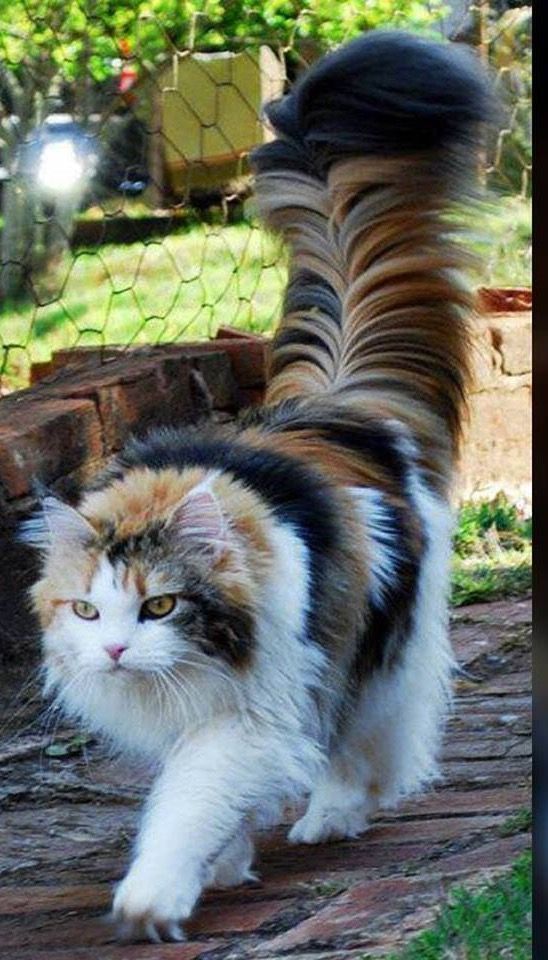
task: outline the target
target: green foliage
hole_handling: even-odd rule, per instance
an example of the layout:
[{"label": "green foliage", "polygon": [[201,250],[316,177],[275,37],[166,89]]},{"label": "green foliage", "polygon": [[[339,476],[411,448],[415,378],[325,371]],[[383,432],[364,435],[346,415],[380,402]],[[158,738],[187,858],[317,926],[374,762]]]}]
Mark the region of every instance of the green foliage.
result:
[{"label": "green foliage", "polygon": [[516,813],[508,818],[502,825],[499,830],[500,835],[504,837],[511,836],[525,832],[530,832],[532,828],[532,811],[528,808],[523,808]]},{"label": "green foliage", "polygon": [[502,491],[489,501],[471,501],[463,504],[459,512],[457,529],[454,535],[454,549],[458,556],[465,557],[475,553],[489,556],[495,546],[497,551],[504,550],[523,550],[532,537],[532,518],[521,513],[516,505]]},{"label": "green foliage", "polygon": [[194,47],[203,50],[238,49],[248,44],[269,43],[277,48],[290,49],[304,40],[314,41],[322,51],[363,31],[384,25],[401,26],[420,31],[429,30],[445,11],[442,0],[431,0],[427,5],[420,0],[344,0],[335,5],[329,0],[175,0],[35,0],[31,6],[24,0],[0,0],[0,50],[4,64],[22,80],[24,71],[30,69],[36,79],[50,78],[57,73],[70,82],[88,75],[95,81],[101,82],[117,74],[120,67],[121,43],[125,43],[138,62],[150,69],[176,49],[182,50]]},{"label": "green foliage", "polygon": [[93,738],[84,734],[78,734],[70,739],[63,741],[54,741],[45,748],[44,752],[46,756],[58,759],[80,755],[85,749],[87,745],[93,743]]},{"label": "green foliage", "polygon": [[478,215],[474,225],[474,235],[469,238],[484,265],[481,280],[483,286],[492,286],[531,287],[532,246],[532,206],[531,199],[507,195],[497,197],[484,212],[481,219]]},{"label": "green foliage", "polygon": [[414,939],[399,953],[391,955],[384,960],[447,960],[459,958],[463,960],[530,960],[532,950],[531,923],[532,891],[532,854],[527,850],[515,863],[510,872],[490,884],[478,892],[472,892],[460,887],[453,891],[447,904],[442,909],[434,926]]},{"label": "green foliage", "polygon": [[489,180],[491,187],[507,193],[517,192],[523,197],[531,195],[532,136],[531,123],[532,75],[532,9],[524,5],[514,9],[508,9],[503,15],[489,23],[487,37],[490,64],[496,72],[496,89],[507,114],[503,127],[490,151],[493,168]]},{"label": "green foliage", "polygon": [[529,591],[532,585],[532,518],[522,511],[501,492],[489,501],[470,502],[463,504],[459,512],[457,528],[454,535],[454,554],[452,570],[451,601],[454,606],[506,597],[518,596]]}]

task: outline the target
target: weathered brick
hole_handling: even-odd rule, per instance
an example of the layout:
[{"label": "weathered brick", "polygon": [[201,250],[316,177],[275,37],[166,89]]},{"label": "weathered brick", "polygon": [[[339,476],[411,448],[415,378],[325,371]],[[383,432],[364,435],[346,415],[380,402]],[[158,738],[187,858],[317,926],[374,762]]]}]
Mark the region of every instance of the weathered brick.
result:
[{"label": "weathered brick", "polygon": [[443,751],[442,758],[443,762],[461,759],[484,759],[501,758],[507,755],[512,741],[509,742],[507,732],[502,730],[498,738],[494,738],[486,736],[473,740],[470,739],[470,732],[466,731],[460,738],[453,737]]},{"label": "weathered brick", "polygon": [[215,339],[240,339],[256,341],[256,342],[269,343],[268,339],[263,335],[244,330],[228,325],[221,325],[217,330],[215,337]]},{"label": "weathered brick", "polygon": [[189,355],[220,351],[226,354],[230,361],[234,377],[239,387],[243,388],[264,386],[266,378],[266,362],[268,347],[267,341],[238,338],[228,338],[211,341],[186,343],[180,345]]},{"label": "weathered brick", "polygon": [[276,917],[288,905],[285,900],[282,905],[278,900],[268,901],[247,903],[245,902],[223,903],[221,910],[218,904],[205,904],[198,908],[194,916],[185,926],[189,936],[204,934],[220,934],[247,933],[255,931],[266,922]]},{"label": "weathered brick", "polygon": [[467,430],[462,459],[459,468],[459,490],[463,496],[481,486],[500,486],[503,478],[505,484],[516,487],[531,483],[531,391],[529,385],[521,385],[514,389],[504,389],[481,392],[473,395],[470,408],[470,424]]},{"label": "weathered brick", "polygon": [[264,401],[264,389],[260,388],[244,388],[239,391],[240,404],[241,408],[245,408],[249,406],[260,406]]},{"label": "weathered brick", "polygon": [[483,687],[484,693],[498,696],[513,693],[527,693],[531,691],[532,678],[530,672],[521,671],[519,672],[506,673],[492,678],[485,681]]},{"label": "weathered brick", "polygon": [[501,364],[501,372],[506,375],[511,376],[530,374],[532,367],[532,322],[531,311],[523,313],[505,314],[489,318],[489,326],[494,349],[499,353]]},{"label": "weathered brick", "polygon": [[442,765],[442,774],[460,786],[469,785],[475,788],[479,785],[500,784],[514,784],[527,782],[531,772],[531,766],[528,758],[515,757],[491,760],[471,760],[449,761]]},{"label": "weathered brick", "polygon": [[82,947],[74,946],[70,943],[64,943],[56,949],[44,948],[37,951],[36,947],[19,949],[15,946],[10,947],[9,960],[100,960],[149,960],[197,960],[202,954],[211,952],[223,946],[224,942],[218,939],[212,940],[208,939],[204,941],[196,941],[174,945],[170,944],[124,944],[106,943],[98,945]]},{"label": "weathered brick", "polygon": [[531,311],[532,306],[532,292],[531,288],[516,287],[490,288],[482,287],[478,289],[478,310],[488,314],[512,311],[519,312],[525,310]]},{"label": "weathered brick", "polygon": [[55,351],[52,355],[51,362],[54,371],[59,371],[63,369],[71,369],[79,367],[100,366],[110,361],[119,359],[128,353],[132,353],[132,348],[114,345],[106,346],[89,346],[77,347]]},{"label": "weathered brick", "polygon": [[11,917],[42,913],[80,909],[87,909],[108,908],[112,894],[111,884],[96,884],[66,885],[45,885],[25,887],[0,887],[0,915]]},{"label": "weathered brick", "polygon": [[521,833],[509,837],[492,840],[472,849],[446,856],[437,865],[439,870],[446,876],[452,877],[461,873],[471,873],[512,863],[519,854],[531,846],[531,834]]},{"label": "weathered brick", "polygon": [[54,366],[51,360],[44,362],[36,362],[32,364],[30,374],[30,385],[32,386],[52,374],[54,369]]},{"label": "weathered brick", "polygon": [[411,815],[416,818],[426,816],[465,814],[474,815],[480,814],[501,813],[507,814],[511,811],[530,803],[530,789],[525,786],[481,789],[471,791],[460,791],[453,789],[439,789],[434,792],[411,799],[399,807],[394,815],[394,819]]},{"label": "weathered brick", "polygon": [[213,407],[220,410],[227,409],[235,409],[237,402],[236,386],[230,360],[226,353],[221,351],[216,351],[201,355],[198,351],[191,359],[192,366],[200,372],[213,402]]},{"label": "weathered brick", "polygon": [[369,833],[356,841],[347,841],[335,844],[325,844],[312,847],[305,845],[288,849],[286,845],[265,851],[261,859],[263,876],[269,876],[269,886],[273,877],[281,875],[283,882],[309,882],[326,873],[332,874],[359,869],[368,869],[396,867],[400,864],[428,856],[432,849],[432,841],[391,843],[369,843]]},{"label": "weathered brick", "polygon": [[[75,886],[63,886],[56,889],[32,888],[26,893],[29,909],[25,909],[23,900],[25,892],[2,891],[3,902],[0,923],[0,942],[5,946],[25,947],[29,943],[35,947],[37,960],[42,948],[75,944],[84,941],[86,945],[107,946],[113,939],[113,928],[101,921],[109,907],[112,891],[108,885],[85,885],[79,888]],[[221,912],[213,903],[198,908],[194,916],[185,926],[189,938],[203,934],[236,934],[254,931],[281,912],[282,907],[278,901],[268,902],[224,904]]]},{"label": "weathered brick", "polygon": [[183,356],[153,359],[138,355],[132,355],[118,359],[108,364],[77,370],[66,376],[41,387],[49,396],[89,397],[96,403],[103,426],[105,456],[119,449],[131,431],[142,432],[153,425],[179,423],[193,413],[188,378],[190,367],[189,361]]},{"label": "weathered brick", "polygon": [[100,368],[73,375],[70,380],[62,380],[48,387],[49,392],[63,396],[92,398],[97,406],[103,427],[104,451],[106,456],[120,448],[133,427],[145,428],[155,422],[158,410],[158,373],[154,364],[138,361],[129,362],[123,361],[106,368]]},{"label": "weathered brick", "polygon": [[23,923],[19,917],[9,919],[5,917],[0,923],[0,942],[3,948],[34,948],[36,960],[44,948],[60,947],[83,943],[87,946],[100,946],[113,940],[113,931],[106,926],[99,915],[91,918],[81,912],[77,917],[67,904],[67,910],[61,913],[26,916]]},{"label": "weathered brick", "polygon": [[502,818],[495,816],[488,816],[462,817],[456,816],[406,821],[390,824],[373,824],[362,842],[367,842],[371,845],[381,844],[385,850],[386,857],[389,858],[391,845],[398,845],[407,842],[413,845],[421,841],[427,841],[431,844],[441,844],[467,833],[489,830],[500,824]]},{"label": "weathered brick", "polygon": [[[479,624],[505,623],[510,624],[530,624],[532,620],[531,600],[529,596],[522,598],[513,598],[509,600],[502,600],[471,604],[452,612],[452,621],[459,624],[470,621]],[[459,632],[459,647],[460,645],[460,630]]]},{"label": "weathered brick", "polygon": [[399,917],[405,912],[404,904],[407,900],[409,910],[416,910],[419,895],[427,894],[432,898],[439,898],[443,892],[439,879],[396,877],[362,882],[355,885],[348,891],[338,896],[328,905],[286,933],[276,937],[268,943],[268,949],[271,955],[311,943],[323,944],[358,931],[365,930],[372,919],[397,909]]},{"label": "weathered brick", "polygon": [[26,394],[3,401],[0,410],[0,484],[4,487],[8,499],[22,497],[30,493],[33,479],[38,478],[47,484],[67,473],[77,471],[82,479],[86,479],[101,460],[103,453],[102,429],[96,406],[90,399],[79,398],[63,399],[45,398],[40,402],[30,402]]}]

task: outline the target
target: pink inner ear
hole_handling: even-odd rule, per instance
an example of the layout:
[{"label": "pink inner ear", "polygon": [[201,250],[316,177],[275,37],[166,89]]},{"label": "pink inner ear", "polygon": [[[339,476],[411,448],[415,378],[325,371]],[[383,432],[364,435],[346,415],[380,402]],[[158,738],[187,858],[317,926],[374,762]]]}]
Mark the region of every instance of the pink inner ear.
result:
[{"label": "pink inner ear", "polygon": [[202,487],[190,492],[180,503],[173,514],[172,521],[175,525],[178,532],[185,540],[191,540],[197,545],[207,547],[216,554],[221,554],[227,542],[227,524],[219,505],[213,493],[209,490]]}]

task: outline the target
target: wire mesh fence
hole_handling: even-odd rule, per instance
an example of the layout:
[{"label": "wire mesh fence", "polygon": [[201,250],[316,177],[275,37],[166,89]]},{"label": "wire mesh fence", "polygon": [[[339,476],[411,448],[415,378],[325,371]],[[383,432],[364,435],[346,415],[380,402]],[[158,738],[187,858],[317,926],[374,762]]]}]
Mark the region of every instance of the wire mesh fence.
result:
[{"label": "wire mesh fence", "polygon": [[[221,4],[88,0],[15,0],[9,6],[0,1],[0,188],[2,201],[0,297],[0,392],[6,393],[28,385],[33,364],[48,359],[53,351],[73,346],[170,342],[213,335],[221,322],[257,332],[271,330],[279,313],[286,273],[285,253],[279,241],[263,232],[255,215],[248,161],[250,149],[271,135],[260,117],[263,102],[282,93],[308,62],[352,33],[373,26],[401,25],[439,34],[447,20],[442,4],[399,0],[371,5],[367,19],[364,4],[341,2],[337,21],[323,3]],[[528,283],[530,164],[530,8],[504,9],[506,2],[461,4],[452,31],[458,41],[472,43],[490,63],[508,106],[503,127],[489,146],[484,163],[487,183],[499,198],[483,241],[488,251],[485,282],[516,286]]]}]

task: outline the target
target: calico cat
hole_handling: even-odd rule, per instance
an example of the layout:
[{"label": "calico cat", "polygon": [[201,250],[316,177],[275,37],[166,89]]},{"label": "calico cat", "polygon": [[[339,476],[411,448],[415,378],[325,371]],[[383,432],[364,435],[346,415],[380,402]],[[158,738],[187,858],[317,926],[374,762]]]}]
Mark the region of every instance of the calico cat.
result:
[{"label": "calico cat", "polygon": [[471,52],[396,32],[377,32],[358,39],[320,60],[267,115],[278,137],[253,154],[257,196],[265,223],[286,239],[292,259],[283,317],[273,343],[266,404],[229,425],[157,430],[130,443],[73,507],[47,495],[22,536],[41,553],[43,568],[31,595],[42,626],[47,691],[56,694],[68,712],[121,747],[159,760],[162,768],[146,805],[131,868],[115,892],[113,914],[122,937],[177,940],[205,886],[240,884],[252,875],[252,832],[277,821],[287,801],[309,796],[308,808],[288,834],[294,844],[353,837],[366,829],[371,813],[422,787],[436,775],[436,754],[450,693],[451,662],[446,607],[451,521],[448,499],[470,376],[469,320],[474,300],[463,278],[471,259],[457,234],[459,209],[474,180],[480,131],[491,110],[489,83]]}]

